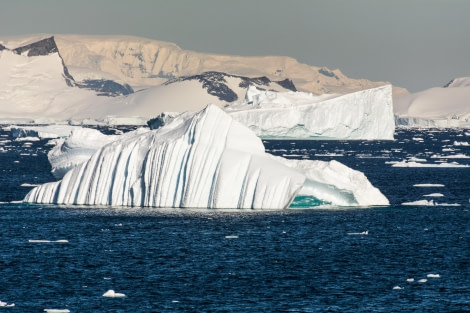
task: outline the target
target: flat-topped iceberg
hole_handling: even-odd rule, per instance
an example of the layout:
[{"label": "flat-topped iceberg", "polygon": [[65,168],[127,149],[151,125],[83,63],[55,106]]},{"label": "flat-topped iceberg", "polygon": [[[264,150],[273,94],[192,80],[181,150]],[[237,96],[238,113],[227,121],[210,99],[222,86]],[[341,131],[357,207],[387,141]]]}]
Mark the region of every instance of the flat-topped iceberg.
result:
[{"label": "flat-topped iceberg", "polygon": [[381,87],[365,90],[343,95],[333,94],[326,94],[318,96],[302,92],[281,92],[261,91],[252,86],[248,90],[244,102],[240,104],[235,104],[225,107],[226,111],[236,120],[247,126],[262,138],[335,139],[393,140],[395,125],[393,112],[392,89],[391,85],[386,85]]},{"label": "flat-topped iceberg", "polygon": [[261,141],[255,134],[213,104],[198,113],[188,113],[179,115],[168,124],[156,130],[127,134],[109,143],[94,153],[90,159],[67,172],[61,181],[48,183],[32,189],[25,198],[25,202],[63,204],[155,207],[281,209],[288,207],[296,196],[313,197],[321,202],[336,205],[388,205],[388,201],[362,174],[336,162],[304,161],[292,161],[267,154]]}]

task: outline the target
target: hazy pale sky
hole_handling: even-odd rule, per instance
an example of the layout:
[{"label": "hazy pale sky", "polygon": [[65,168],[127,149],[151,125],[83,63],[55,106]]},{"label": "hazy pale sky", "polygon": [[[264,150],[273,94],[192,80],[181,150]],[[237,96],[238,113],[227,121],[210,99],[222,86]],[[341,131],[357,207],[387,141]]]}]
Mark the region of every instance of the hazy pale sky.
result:
[{"label": "hazy pale sky", "polygon": [[2,0],[0,4],[0,37],[40,33],[61,34],[108,34],[131,35],[172,42],[184,49],[210,53],[251,56],[260,55],[282,55],[292,57],[303,63],[337,69],[352,78],[387,81],[414,92],[445,84],[454,77],[470,76],[470,0],[202,0]]}]

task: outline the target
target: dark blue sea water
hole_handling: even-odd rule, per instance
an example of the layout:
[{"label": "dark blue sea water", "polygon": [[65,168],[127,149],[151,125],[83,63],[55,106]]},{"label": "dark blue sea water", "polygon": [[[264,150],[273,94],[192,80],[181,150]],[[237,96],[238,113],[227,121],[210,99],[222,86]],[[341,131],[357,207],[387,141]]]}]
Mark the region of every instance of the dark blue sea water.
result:
[{"label": "dark blue sea water", "polygon": [[[372,183],[390,199],[390,207],[318,209],[293,209],[269,212],[139,209],[42,206],[17,203],[30,189],[29,185],[53,180],[47,160],[47,141],[14,141],[5,130],[0,132],[0,300],[16,306],[0,308],[8,312],[42,312],[46,309],[67,309],[71,312],[413,312],[470,312],[470,168],[392,168],[393,162],[414,158],[428,163],[470,164],[470,145],[470,130],[398,130],[395,141],[265,141],[267,151],[290,158],[335,159],[366,174]],[[407,202],[415,203],[420,200],[433,200],[439,204],[435,206],[401,205]],[[108,298],[101,296],[109,289],[125,294],[125,298]]]}]

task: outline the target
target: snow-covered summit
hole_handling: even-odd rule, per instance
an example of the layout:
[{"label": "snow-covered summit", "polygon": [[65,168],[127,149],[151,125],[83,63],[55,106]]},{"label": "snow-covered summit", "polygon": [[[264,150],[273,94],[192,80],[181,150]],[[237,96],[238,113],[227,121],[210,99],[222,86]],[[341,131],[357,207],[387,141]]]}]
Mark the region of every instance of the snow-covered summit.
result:
[{"label": "snow-covered summit", "polygon": [[42,203],[165,207],[277,209],[287,208],[295,196],[312,197],[320,202],[346,206],[357,205],[387,205],[388,201],[379,191],[371,185],[362,173],[350,169],[336,162],[291,161],[267,154],[261,141],[250,130],[234,120],[216,106],[212,105],[197,113],[180,115],[167,125],[158,130],[129,134],[106,145],[93,154],[89,160],[68,171],[61,181],[44,184],[31,190],[25,198],[26,202]]},{"label": "snow-covered summit", "polygon": [[398,126],[448,127],[470,127],[470,77],[460,77],[452,80],[443,87],[436,87],[395,99],[394,103]]}]

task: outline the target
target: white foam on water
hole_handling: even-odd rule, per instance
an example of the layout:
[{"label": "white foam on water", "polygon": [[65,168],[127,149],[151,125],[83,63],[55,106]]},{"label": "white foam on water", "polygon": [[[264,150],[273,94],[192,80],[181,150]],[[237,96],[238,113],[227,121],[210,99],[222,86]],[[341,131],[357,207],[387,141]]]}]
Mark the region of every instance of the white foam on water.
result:
[{"label": "white foam on water", "polygon": [[431,273],[426,276],[429,278],[440,278],[440,274],[435,274]]},{"label": "white foam on water", "polygon": [[68,313],[71,311],[67,309],[45,309],[43,310],[47,313]]},{"label": "white foam on water", "polygon": [[439,184],[427,183],[424,183],[420,184],[414,184],[413,187],[445,187],[445,185],[443,184]]},{"label": "white foam on water", "polygon": [[227,239],[235,239],[240,238],[236,235],[228,235],[224,237]]},{"label": "white foam on water", "polygon": [[427,279],[422,279],[418,280],[418,283],[426,283],[427,281]]},{"label": "white foam on water", "polygon": [[408,278],[406,281],[409,283],[414,282],[414,278]]},{"label": "white foam on water", "polygon": [[402,290],[403,288],[399,286],[395,286],[394,285],[393,290]]}]

